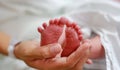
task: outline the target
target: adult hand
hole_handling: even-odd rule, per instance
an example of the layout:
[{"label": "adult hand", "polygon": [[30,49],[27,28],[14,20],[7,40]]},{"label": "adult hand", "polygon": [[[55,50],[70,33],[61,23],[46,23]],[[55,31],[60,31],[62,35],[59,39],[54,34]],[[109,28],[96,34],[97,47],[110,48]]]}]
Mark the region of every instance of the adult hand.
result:
[{"label": "adult hand", "polygon": [[86,42],[82,44],[81,45],[75,52],[73,52],[70,56],[66,57],[59,57],[61,56],[57,57],[48,59],[44,59],[40,60],[40,59],[33,60],[33,62],[31,62],[28,60],[26,60],[26,64],[27,64],[32,67],[42,70],[82,70],[82,68],[84,64],[87,60],[89,55],[89,51],[90,45],[88,42]]},{"label": "adult hand", "polygon": [[42,59],[55,57],[59,52],[60,54],[60,52],[62,49],[60,45],[56,43],[55,44],[51,44],[43,46],[40,46],[40,42],[39,42],[35,40],[30,40],[28,41],[24,41],[16,45],[14,52],[14,53],[17,58],[22,60],[26,62],[26,61],[32,64],[32,63],[36,62],[34,60],[38,59]]}]

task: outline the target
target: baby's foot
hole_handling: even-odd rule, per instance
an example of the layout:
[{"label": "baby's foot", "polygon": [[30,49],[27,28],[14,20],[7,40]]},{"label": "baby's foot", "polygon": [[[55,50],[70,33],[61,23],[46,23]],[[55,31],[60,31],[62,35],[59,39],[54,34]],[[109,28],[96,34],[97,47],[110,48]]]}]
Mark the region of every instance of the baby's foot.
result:
[{"label": "baby's foot", "polygon": [[[81,33],[80,28],[75,22],[71,22],[70,21],[66,22],[66,29],[65,34],[66,32],[66,37],[64,49],[62,53],[62,56],[68,56],[80,46],[80,42],[82,39],[82,31]],[[65,18],[64,18],[64,19],[68,20]]]},{"label": "baby's foot", "polygon": [[[82,39],[80,28],[75,24],[73,23],[75,22],[71,22],[69,21],[65,18],[62,18],[58,19],[50,20],[49,25],[48,27],[46,23],[43,24],[44,29],[43,30],[40,26],[38,29],[38,30],[41,34],[41,46],[44,45],[50,44],[53,43],[59,43],[60,38],[61,39],[65,39],[63,40],[61,40],[65,42],[62,44],[61,44],[63,48],[63,52],[62,52],[61,56],[68,56],[74,51],[77,49],[78,46],[79,48],[80,42]],[[66,28],[64,31],[64,24],[66,27]],[[65,32],[65,35],[64,33]]]},{"label": "baby's foot", "polygon": [[[60,38],[63,32],[64,23],[60,21],[60,19],[54,19],[54,20],[51,20],[49,21],[49,25],[47,25],[47,23],[43,23],[43,27],[44,29],[41,28],[41,27],[38,28],[38,32],[40,32],[41,33],[41,46],[43,46],[43,45],[51,44],[51,43],[58,43],[59,38]],[[62,19],[62,18],[61,18]]]}]

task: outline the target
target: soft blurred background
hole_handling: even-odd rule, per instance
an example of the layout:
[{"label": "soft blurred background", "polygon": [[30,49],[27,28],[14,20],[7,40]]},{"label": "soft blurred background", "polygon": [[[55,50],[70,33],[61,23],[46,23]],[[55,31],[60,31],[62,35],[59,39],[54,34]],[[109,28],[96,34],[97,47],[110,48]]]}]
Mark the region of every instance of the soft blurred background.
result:
[{"label": "soft blurred background", "polygon": [[[119,0],[115,0],[116,4],[115,2],[114,4],[112,0],[78,0],[0,0],[0,31],[4,31],[8,33],[13,37],[14,37],[18,40],[31,39],[35,38],[39,38],[39,35],[36,30],[38,26],[41,26],[41,23],[44,21],[48,21],[48,19],[61,16],[67,14],[68,14],[74,11],[81,9],[97,9],[95,10],[103,9],[107,12],[112,13],[114,13],[114,15],[120,14],[120,9],[117,9],[118,3],[119,5]],[[2,55],[0,55],[0,70],[32,70],[32,69],[28,67],[21,61],[14,59],[12,59]],[[113,7],[112,8],[112,9],[109,8]],[[117,10],[114,10],[115,9]]]}]

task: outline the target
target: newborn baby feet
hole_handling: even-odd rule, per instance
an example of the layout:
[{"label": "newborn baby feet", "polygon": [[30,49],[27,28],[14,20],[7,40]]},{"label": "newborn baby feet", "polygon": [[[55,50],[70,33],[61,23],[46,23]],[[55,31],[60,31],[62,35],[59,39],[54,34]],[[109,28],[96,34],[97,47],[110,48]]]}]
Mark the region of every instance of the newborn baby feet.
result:
[{"label": "newborn baby feet", "polygon": [[49,25],[46,24],[48,23],[43,23],[43,28],[39,27],[38,29],[38,33],[39,31],[41,35],[41,46],[44,45],[50,44],[53,43],[60,43],[62,45],[63,51],[61,55],[62,57],[67,56],[68,56],[73,52],[80,46],[80,42],[82,39],[82,32],[81,32],[79,27],[76,23],[72,22],[71,23],[68,19],[61,17],[63,18],[51,20],[49,21]]}]

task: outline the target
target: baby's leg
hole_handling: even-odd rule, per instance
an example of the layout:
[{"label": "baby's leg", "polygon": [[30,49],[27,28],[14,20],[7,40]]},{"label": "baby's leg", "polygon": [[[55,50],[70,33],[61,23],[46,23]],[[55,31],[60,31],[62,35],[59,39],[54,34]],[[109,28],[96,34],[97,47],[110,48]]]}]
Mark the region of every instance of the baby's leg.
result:
[{"label": "baby's leg", "polygon": [[105,51],[102,44],[99,36],[97,36],[90,39],[91,48],[91,52],[90,57],[92,59],[104,58],[105,57],[104,54],[105,56]]}]

